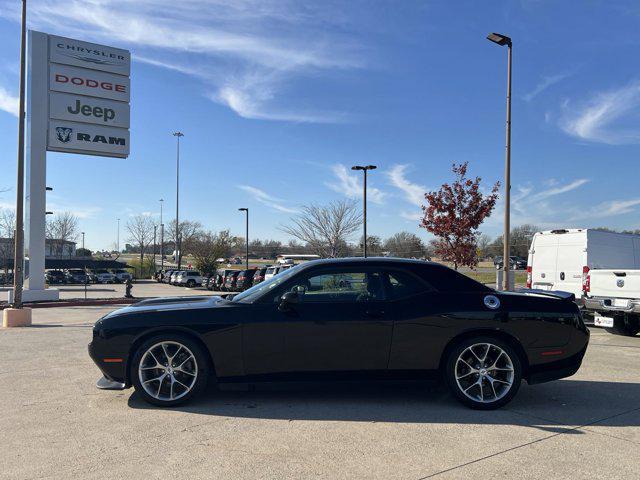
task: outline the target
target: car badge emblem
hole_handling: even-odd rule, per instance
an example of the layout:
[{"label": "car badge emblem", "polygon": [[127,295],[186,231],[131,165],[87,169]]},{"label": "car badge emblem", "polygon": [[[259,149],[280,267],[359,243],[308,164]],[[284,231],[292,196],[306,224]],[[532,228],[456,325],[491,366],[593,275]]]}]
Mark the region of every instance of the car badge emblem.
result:
[{"label": "car badge emblem", "polygon": [[622,286],[623,288],[625,283],[624,280],[620,279],[619,279],[616,283],[618,287],[622,288]]},{"label": "car badge emblem", "polygon": [[496,309],[500,307],[500,302],[498,298],[496,296],[492,295],[488,295],[484,297],[484,304],[487,308],[492,309]]},{"label": "car badge emblem", "polygon": [[59,141],[64,143],[68,143],[71,139],[71,135],[73,131],[72,128],[62,127],[56,127],[56,136]]}]

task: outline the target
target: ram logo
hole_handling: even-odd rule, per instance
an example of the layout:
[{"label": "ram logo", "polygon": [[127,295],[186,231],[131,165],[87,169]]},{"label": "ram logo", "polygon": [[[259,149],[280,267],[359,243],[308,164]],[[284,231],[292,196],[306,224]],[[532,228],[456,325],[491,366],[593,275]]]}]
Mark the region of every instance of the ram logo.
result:
[{"label": "ram logo", "polygon": [[624,287],[625,282],[623,281],[625,280],[619,279],[618,279],[616,283],[619,288],[620,288]]},{"label": "ram logo", "polygon": [[58,140],[63,143],[68,143],[71,139],[71,135],[73,131],[73,129],[72,128],[64,127],[56,127],[56,135]]}]

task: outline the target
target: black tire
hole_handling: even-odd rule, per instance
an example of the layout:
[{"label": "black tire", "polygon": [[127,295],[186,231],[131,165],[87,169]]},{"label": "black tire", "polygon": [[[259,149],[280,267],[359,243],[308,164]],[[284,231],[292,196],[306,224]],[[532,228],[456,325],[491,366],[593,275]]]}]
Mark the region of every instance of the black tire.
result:
[{"label": "black tire", "polygon": [[196,282],[192,279],[187,281],[186,286],[189,288],[194,288],[196,286]]},{"label": "black tire", "polygon": [[640,332],[640,320],[636,317],[616,317],[614,320],[614,324],[613,328],[604,328],[607,332],[615,335],[628,336],[632,337],[636,335]]},{"label": "black tire", "polygon": [[[171,407],[183,404],[195,397],[205,390],[212,370],[209,358],[200,345],[188,337],[178,334],[169,333],[156,335],[143,342],[135,352],[131,365],[130,376],[133,386],[142,399],[151,404],[164,407]],[[173,372],[177,379],[184,381],[191,389],[177,399],[165,399],[154,397],[143,387],[139,371],[140,363],[148,350],[164,342],[178,344],[186,348],[187,352],[183,351],[183,355],[192,354],[195,359],[195,367],[191,370],[196,372],[195,379],[191,384],[189,380],[190,376],[181,373]],[[163,383],[159,383],[159,388],[164,390],[174,382],[171,378],[171,382],[163,380]],[[157,374],[162,374],[162,370],[155,369]],[[188,360],[189,365],[192,366],[194,360]],[[176,355],[178,350],[169,352]],[[179,389],[176,394],[182,393]],[[161,358],[156,359],[162,363]]]},{"label": "black tire", "polygon": [[[490,410],[499,408],[511,401],[518,391],[522,378],[522,364],[518,354],[508,343],[496,338],[488,336],[480,336],[463,340],[455,345],[450,351],[445,361],[443,373],[447,384],[453,395],[462,403],[470,408],[482,410]],[[471,372],[480,366],[484,374],[476,373],[458,372],[465,376],[461,376],[457,381],[456,374],[456,366],[461,355],[464,356],[468,355],[472,358],[469,362],[475,361],[467,371]],[[480,365],[483,351],[481,345],[490,345],[498,348],[491,348],[486,358],[484,365]],[[492,365],[499,367],[500,371],[485,368]],[[460,368],[465,368],[465,361],[460,361]],[[491,400],[492,392],[496,392],[495,400]],[[469,353],[468,348],[479,344]],[[506,369],[510,365],[513,370],[509,373]],[[468,394],[462,391],[466,386]],[[511,380],[509,387],[504,386]],[[478,356],[471,355],[474,351]],[[481,396],[485,401],[480,401]]]}]

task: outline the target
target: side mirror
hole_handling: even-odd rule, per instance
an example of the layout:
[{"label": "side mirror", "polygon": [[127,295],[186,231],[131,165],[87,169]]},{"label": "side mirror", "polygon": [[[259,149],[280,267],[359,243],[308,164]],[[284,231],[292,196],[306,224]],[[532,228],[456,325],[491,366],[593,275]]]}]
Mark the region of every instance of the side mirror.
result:
[{"label": "side mirror", "polygon": [[290,291],[283,294],[280,300],[279,309],[281,311],[288,311],[292,305],[298,304],[300,299],[298,293],[293,291]]}]

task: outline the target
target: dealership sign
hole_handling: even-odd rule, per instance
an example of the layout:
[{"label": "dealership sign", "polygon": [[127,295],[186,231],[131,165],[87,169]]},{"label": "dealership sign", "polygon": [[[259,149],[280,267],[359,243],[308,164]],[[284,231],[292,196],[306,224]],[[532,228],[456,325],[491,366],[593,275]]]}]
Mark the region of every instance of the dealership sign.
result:
[{"label": "dealership sign", "polygon": [[47,150],[61,152],[125,158],[129,155],[130,99],[130,51],[52,35],[38,34],[47,38],[45,58],[30,58],[31,62],[46,61],[48,79],[44,79],[43,88],[46,88],[47,128]]}]

